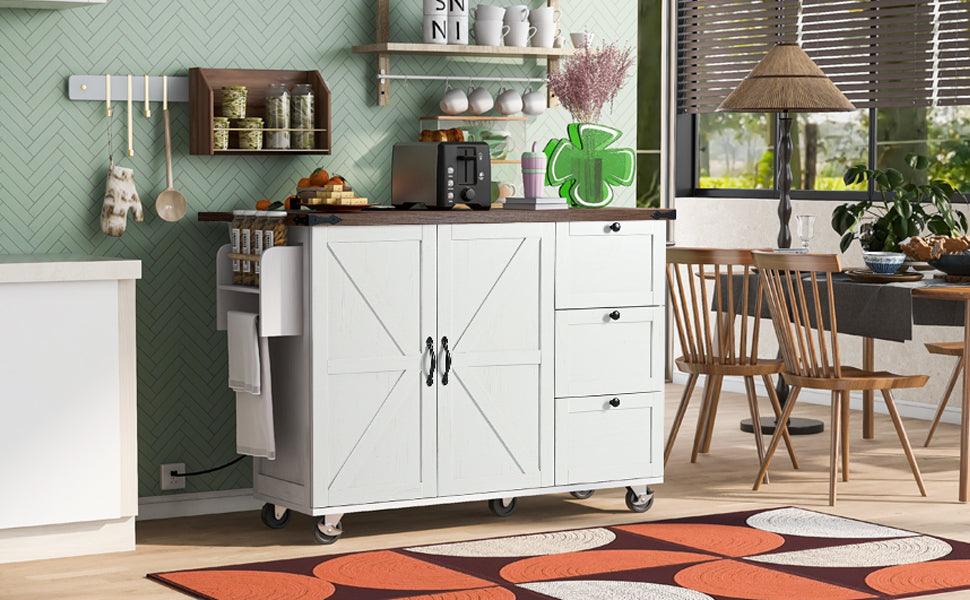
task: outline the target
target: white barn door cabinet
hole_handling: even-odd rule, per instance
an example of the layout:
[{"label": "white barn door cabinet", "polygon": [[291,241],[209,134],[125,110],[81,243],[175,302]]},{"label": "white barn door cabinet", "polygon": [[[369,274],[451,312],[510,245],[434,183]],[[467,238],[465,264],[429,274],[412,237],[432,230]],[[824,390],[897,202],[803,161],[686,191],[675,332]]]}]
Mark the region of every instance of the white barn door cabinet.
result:
[{"label": "white barn door cabinet", "polygon": [[628,507],[645,512],[654,501],[649,485],[663,481],[662,463],[665,223],[648,210],[616,209],[607,211],[622,220],[574,220],[606,213],[595,211],[555,211],[517,223],[507,210],[501,219],[458,211],[410,222],[407,213],[359,213],[342,224],[290,228],[290,246],[302,246],[301,263],[291,268],[303,277],[300,299],[260,304],[259,311],[293,311],[302,322],[297,334],[271,338],[277,460],[255,460],[255,494],[264,501],[263,522],[272,527],[284,526],[292,510],[318,517],[315,535],[322,544],[337,540],[345,513],[486,499],[496,515],[512,514],[518,497],[567,491],[584,498],[597,489],[626,486]]}]

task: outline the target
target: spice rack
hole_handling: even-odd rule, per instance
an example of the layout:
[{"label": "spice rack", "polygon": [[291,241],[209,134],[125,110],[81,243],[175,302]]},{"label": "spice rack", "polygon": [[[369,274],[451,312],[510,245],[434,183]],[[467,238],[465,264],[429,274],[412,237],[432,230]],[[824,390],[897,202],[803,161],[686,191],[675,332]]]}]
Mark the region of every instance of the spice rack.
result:
[{"label": "spice rack", "polygon": [[[191,155],[330,155],[332,148],[331,92],[319,71],[225,69],[193,68],[189,71],[190,134],[189,139]],[[234,148],[232,142],[238,136],[239,128],[230,128],[230,148],[226,150],[215,150],[214,142],[213,118],[222,115],[221,89],[227,86],[240,85],[248,88],[246,116],[265,117],[267,93],[272,83],[281,83],[291,87],[298,84],[310,84],[314,92],[315,106],[314,149],[263,149],[257,150]],[[262,129],[263,132],[295,131],[278,129]]]},{"label": "spice rack", "polygon": [[216,292],[217,330],[226,330],[228,311],[243,311],[259,315],[260,336],[265,337],[297,336],[302,334],[303,296],[303,246],[281,246],[268,249],[259,257],[248,257],[249,260],[259,260],[261,265],[260,283],[258,287],[238,285],[233,284],[231,245],[226,244],[219,249],[216,262],[217,280]]}]

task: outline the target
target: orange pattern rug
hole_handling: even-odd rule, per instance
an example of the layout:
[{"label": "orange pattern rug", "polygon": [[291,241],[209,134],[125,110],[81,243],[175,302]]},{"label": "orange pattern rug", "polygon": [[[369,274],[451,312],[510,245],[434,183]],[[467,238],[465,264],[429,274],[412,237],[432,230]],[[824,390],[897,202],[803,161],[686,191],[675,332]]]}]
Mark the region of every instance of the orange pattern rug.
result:
[{"label": "orange pattern rug", "polygon": [[970,544],[790,507],[619,526],[587,529],[225,567],[150,574],[150,578],[198,598],[214,600],[405,600],[638,600],[851,600],[913,597],[933,593],[970,589]]}]

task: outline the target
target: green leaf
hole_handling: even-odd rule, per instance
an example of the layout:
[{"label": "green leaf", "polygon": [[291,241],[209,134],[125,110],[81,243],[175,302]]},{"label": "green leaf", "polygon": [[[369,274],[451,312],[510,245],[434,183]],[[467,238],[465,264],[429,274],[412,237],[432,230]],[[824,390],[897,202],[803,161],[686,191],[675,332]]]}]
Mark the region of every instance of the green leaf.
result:
[{"label": "green leaf", "polygon": [[925,170],[929,167],[930,161],[928,157],[913,153],[906,154],[906,162],[912,169],[920,171]]},{"label": "green leaf", "polygon": [[840,249],[842,253],[845,253],[850,247],[855,238],[855,234],[851,233],[847,233],[843,235],[840,241]]}]

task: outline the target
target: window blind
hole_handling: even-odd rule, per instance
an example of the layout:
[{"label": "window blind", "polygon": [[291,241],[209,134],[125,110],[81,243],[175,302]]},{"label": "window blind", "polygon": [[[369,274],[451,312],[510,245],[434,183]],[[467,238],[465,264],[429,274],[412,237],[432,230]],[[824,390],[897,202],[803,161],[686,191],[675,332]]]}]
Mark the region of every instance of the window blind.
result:
[{"label": "window blind", "polygon": [[858,108],[970,104],[970,0],[678,0],[678,104],[681,112],[698,113],[713,112],[776,42],[798,43]]}]

